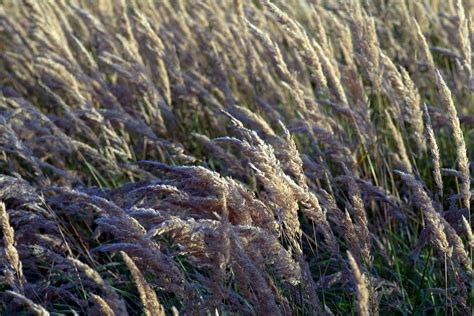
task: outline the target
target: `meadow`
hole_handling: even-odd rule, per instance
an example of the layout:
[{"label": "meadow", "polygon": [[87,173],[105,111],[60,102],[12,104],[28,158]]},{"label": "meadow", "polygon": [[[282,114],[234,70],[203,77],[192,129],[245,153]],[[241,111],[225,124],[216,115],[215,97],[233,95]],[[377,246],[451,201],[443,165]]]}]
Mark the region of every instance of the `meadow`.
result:
[{"label": "meadow", "polygon": [[0,0],[0,314],[14,315],[472,315],[474,302],[472,189],[474,146],[474,0],[83,0]]}]

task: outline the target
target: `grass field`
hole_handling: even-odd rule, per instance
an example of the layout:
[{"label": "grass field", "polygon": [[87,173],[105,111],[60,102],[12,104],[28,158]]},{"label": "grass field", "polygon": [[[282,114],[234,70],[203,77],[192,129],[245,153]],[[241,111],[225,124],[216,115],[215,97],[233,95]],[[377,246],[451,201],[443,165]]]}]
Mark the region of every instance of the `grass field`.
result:
[{"label": "grass field", "polygon": [[13,315],[357,315],[471,315],[474,311],[472,184],[474,148],[474,23],[474,2],[470,0],[159,0],[0,0],[0,314]]}]

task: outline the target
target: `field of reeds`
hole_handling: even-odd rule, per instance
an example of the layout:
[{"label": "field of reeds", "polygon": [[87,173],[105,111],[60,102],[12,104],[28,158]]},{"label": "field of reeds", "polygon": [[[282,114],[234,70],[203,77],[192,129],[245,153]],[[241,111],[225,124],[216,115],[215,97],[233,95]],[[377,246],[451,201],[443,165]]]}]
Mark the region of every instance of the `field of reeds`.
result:
[{"label": "field of reeds", "polygon": [[473,74],[474,0],[57,0],[0,0],[0,313],[7,315],[372,315],[471,315],[474,299],[472,201],[474,142],[474,78]]}]

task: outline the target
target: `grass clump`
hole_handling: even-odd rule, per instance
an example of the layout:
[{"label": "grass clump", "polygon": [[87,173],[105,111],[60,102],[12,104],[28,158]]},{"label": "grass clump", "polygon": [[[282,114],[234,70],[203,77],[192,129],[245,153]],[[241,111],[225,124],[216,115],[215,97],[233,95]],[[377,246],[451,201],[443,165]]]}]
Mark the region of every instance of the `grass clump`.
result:
[{"label": "grass clump", "polygon": [[474,116],[473,31],[471,19],[474,7],[469,1],[399,1],[395,7],[383,1],[293,1],[243,0],[203,1],[103,0],[0,1],[0,267],[0,313],[123,315],[213,314],[232,315],[326,315],[338,314],[381,315],[472,314],[473,299],[471,185]]}]

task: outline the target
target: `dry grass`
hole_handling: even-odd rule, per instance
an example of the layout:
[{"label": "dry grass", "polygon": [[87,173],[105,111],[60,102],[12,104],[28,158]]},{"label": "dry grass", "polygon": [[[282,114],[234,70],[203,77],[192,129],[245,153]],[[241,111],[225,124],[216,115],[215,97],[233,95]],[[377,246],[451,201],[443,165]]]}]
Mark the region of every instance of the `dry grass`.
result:
[{"label": "dry grass", "polygon": [[473,307],[472,163],[474,152],[473,2],[469,1],[388,1],[288,0],[159,1],[149,0],[0,0],[0,313],[121,315],[210,314],[275,315],[331,315],[335,314],[384,315],[435,314],[469,315]]}]

